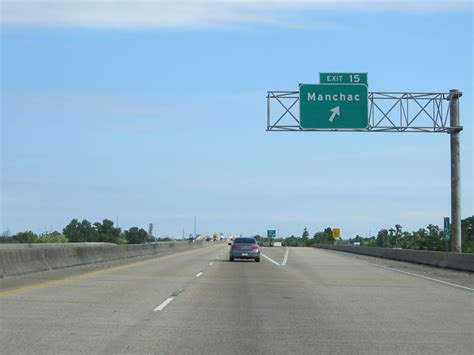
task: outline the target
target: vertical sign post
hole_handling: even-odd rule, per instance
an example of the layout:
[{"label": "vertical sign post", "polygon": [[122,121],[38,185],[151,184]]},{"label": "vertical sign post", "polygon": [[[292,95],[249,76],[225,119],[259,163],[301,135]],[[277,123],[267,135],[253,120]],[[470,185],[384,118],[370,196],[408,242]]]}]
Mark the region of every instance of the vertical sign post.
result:
[{"label": "vertical sign post", "polygon": [[459,126],[459,98],[463,94],[459,91],[455,89],[450,90],[450,120],[451,130],[450,135],[451,157],[451,228],[450,232],[451,240],[451,251],[453,252],[462,253],[461,228],[461,205],[460,182],[460,132],[463,128]]}]

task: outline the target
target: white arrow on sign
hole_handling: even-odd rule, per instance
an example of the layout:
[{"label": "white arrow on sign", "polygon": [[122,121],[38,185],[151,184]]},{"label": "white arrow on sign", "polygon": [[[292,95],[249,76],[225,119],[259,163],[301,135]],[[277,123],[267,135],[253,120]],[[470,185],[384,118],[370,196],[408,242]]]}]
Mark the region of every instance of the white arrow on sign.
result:
[{"label": "white arrow on sign", "polygon": [[333,121],[336,116],[340,116],[340,110],[339,106],[337,106],[334,108],[329,110],[333,113],[332,114],[330,118],[329,117],[329,122],[333,122]]}]

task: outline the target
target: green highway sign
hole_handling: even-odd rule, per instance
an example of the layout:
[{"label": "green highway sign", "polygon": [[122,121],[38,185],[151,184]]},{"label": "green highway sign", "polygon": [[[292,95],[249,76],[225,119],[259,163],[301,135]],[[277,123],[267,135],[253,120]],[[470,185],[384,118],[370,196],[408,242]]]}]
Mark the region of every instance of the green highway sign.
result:
[{"label": "green highway sign", "polygon": [[267,237],[270,238],[276,238],[276,230],[267,230]]},{"label": "green highway sign", "polygon": [[450,234],[450,221],[449,217],[445,217],[444,220],[444,238],[445,240],[449,240]]},{"label": "green highway sign", "polygon": [[300,109],[300,126],[304,129],[366,129],[368,126],[368,90],[367,85],[361,84],[300,84],[300,95],[299,99]]},{"label": "green highway sign", "polygon": [[333,84],[363,84],[368,85],[368,73],[320,73],[320,84],[326,83]]}]

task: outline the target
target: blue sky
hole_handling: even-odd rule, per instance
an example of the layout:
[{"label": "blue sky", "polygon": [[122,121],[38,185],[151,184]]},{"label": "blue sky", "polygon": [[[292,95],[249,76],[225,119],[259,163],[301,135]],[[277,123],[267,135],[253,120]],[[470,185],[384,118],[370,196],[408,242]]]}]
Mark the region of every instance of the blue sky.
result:
[{"label": "blue sky", "polygon": [[472,6],[470,1],[399,1],[338,1],[262,1],[98,2],[59,1],[2,1],[1,56],[1,123],[2,175],[1,232],[61,230],[72,218],[96,220],[119,218],[120,228],[154,224],[157,236],[179,236],[191,233],[196,215],[198,233],[264,234],[267,229],[279,229],[281,236],[300,235],[306,226],[312,234],[328,226],[341,228],[342,236],[366,235],[399,223],[408,231],[433,223],[441,225],[443,217],[450,215],[449,135],[443,134],[350,133],[266,133],[266,90],[297,90],[299,83],[318,82],[318,72],[368,72],[369,91],[409,91],[446,92],[455,87],[464,92],[461,101],[462,216],[472,216],[473,162],[472,104],[473,62]]}]

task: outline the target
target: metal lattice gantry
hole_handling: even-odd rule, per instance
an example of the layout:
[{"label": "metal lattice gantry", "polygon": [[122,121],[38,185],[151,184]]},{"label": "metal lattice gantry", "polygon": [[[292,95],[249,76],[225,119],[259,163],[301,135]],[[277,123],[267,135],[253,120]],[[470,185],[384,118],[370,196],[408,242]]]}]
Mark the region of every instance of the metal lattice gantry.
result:
[{"label": "metal lattice gantry", "polygon": [[267,131],[336,131],[359,132],[416,132],[449,133],[462,130],[462,126],[450,127],[450,102],[452,98],[450,93],[382,92],[369,92],[368,97],[369,116],[367,129],[303,129],[300,124],[299,111],[299,91],[267,91]]},{"label": "metal lattice gantry", "polygon": [[[267,91],[267,131],[306,131],[369,132],[409,132],[446,133],[450,134],[451,170],[451,242],[452,252],[462,253],[461,232],[460,155],[460,141],[459,136],[462,129],[459,119],[459,99],[463,93],[453,88],[449,93],[385,92],[368,92],[367,110],[362,111],[364,116],[357,116],[357,109],[352,109],[344,117],[348,122],[355,117],[362,117],[364,125],[353,125],[359,128],[336,128],[328,127],[327,123],[313,126],[327,128],[303,128],[301,124],[300,111],[300,91]],[[314,118],[320,118],[321,113],[313,110],[309,113],[305,111],[305,117],[309,115]],[[336,114],[340,115],[339,106],[329,110],[333,112],[329,119],[330,123]],[[308,100],[314,100],[315,94],[308,94]],[[367,127],[365,127],[365,114],[367,114]]]}]

